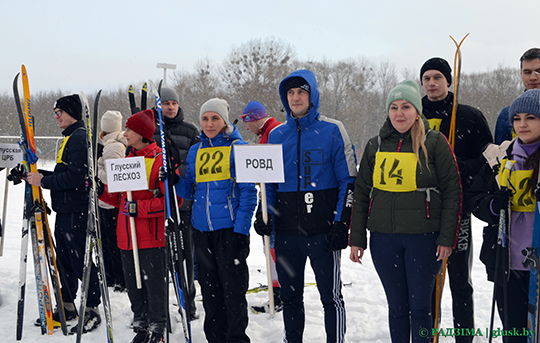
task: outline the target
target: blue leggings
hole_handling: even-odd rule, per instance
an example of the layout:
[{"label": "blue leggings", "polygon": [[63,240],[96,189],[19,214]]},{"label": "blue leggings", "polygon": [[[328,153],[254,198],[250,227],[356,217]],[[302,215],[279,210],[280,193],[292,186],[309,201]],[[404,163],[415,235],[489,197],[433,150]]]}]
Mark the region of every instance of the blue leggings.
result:
[{"label": "blue leggings", "polygon": [[436,240],[439,233],[415,234],[387,234],[375,232],[371,232],[370,248],[374,265],[384,287],[389,307],[389,324],[392,343],[410,342],[411,333],[414,342],[431,342],[432,338],[431,331],[432,325],[431,298],[436,276],[441,266],[442,261],[437,261],[436,252]]}]

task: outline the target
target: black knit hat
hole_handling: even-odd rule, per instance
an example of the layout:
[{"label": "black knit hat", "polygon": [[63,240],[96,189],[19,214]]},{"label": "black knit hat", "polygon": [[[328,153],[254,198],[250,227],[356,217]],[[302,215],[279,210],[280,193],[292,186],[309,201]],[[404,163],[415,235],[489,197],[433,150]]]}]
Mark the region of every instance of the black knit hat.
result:
[{"label": "black knit hat", "polygon": [[453,84],[452,83],[452,71],[447,61],[442,58],[435,57],[426,61],[423,65],[420,72],[420,80],[423,85],[423,75],[426,71],[431,70],[437,70],[441,72],[445,77],[449,85]]},{"label": "black knit hat", "polygon": [[310,89],[309,85],[305,79],[301,77],[292,77],[288,79],[286,83],[285,90],[287,93],[290,89],[295,88],[301,88],[306,91],[310,93]]},{"label": "black knit hat", "polygon": [[72,117],[78,121],[82,119],[82,107],[80,99],[76,93],[72,95],[68,95],[58,99],[54,105],[53,109],[59,108],[67,113]]}]

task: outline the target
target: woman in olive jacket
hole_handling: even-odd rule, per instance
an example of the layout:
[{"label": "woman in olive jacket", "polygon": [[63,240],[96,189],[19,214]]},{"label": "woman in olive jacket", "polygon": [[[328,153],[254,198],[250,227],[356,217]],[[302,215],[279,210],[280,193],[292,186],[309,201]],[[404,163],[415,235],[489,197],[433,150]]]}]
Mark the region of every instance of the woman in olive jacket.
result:
[{"label": "woman in olive jacket", "polygon": [[[455,244],[461,209],[461,188],[457,164],[451,148],[445,137],[438,132],[429,130],[429,124],[423,116],[419,86],[413,80],[405,80],[393,89],[388,97],[386,107],[389,114],[377,137],[370,139],[364,151],[355,185],[355,189],[350,241],[351,247],[350,260],[360,263],[367,244],[367,229],[371,230],[370,243],[373,262],[385,290],[389,307],[389,323],[392,342],[409,342],[412,332],[413,342],[431,342],[431,295],[442,260],[450,255]],[[430,330],[426,338],[420,329]]]}]

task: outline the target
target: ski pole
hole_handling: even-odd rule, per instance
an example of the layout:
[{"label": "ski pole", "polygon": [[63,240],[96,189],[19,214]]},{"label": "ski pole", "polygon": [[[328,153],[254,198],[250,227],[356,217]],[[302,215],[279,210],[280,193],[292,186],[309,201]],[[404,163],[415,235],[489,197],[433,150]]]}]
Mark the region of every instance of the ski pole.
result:
[{"label": "ski pole", "polygon": [[[500,249],[506,247],[506,209],[501,209],[499,215],[498,236],[497,240],[496,255],[494,278],[494,285],[492,299],[491,314],[490,318],[489,341],[487,342],[491,343],[493,338],[492,332],[493,332],[494,319],[495,309],[496,295],[496,291],[498,284],[498,277],[500,265]],[[502,167],[499,173],[499,183],[501,189],[507,189],[509,174],[514,162],[510,160],[503,160],[501,164]]]},{"label": "ski pole", "polygon": [[10,175],[10,168],[6,168],[6,176],[5,185],[4,196],[3,211],[2,220],[0,224],[0,257],[3,256],[3,250],[5,238],[5,234],[6,218],[7,206],[8,194],[8,190],[9,182],[7,176]]},{"label": "ski pole", "polygon": [[[137,288],[140,289],[142,288],[139,259],[138,250],[137,239],[136,235],[135,218],[130,216],[129,215],[130,228],[133,251],[134,266]],[[127,190],[127,199],[130,203],[132,200],[132,192]]]},{"label": "ski pole", "polygon": [[[270,315],[274,317],[275,312],[274,306],[273,285],[271,273],[271,265],[270,240],[270,236],[264,235],[264,241],[266,260],[267,279],[268,285],[269,304],[270,310]],[[262,214],[264,223],[267,224],[268,222],[267,201],[266,194],[266,190],[265,183],[261,183],[260,186],[261,192],[261,196]]]}]

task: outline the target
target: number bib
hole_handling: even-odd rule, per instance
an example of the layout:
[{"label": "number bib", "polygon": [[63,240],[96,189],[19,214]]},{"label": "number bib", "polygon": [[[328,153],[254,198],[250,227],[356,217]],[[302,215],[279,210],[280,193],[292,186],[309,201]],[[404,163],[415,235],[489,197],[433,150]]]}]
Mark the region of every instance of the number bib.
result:
[{"label": "number bib", "polygon": [[218,147],[198,149],[197,154],[195,167],[196,167],[196,183],[230,179],[230,164],[231,146],[227,146],[225,147]]},{"label": "number bib", "polygon": [[530,188],[528,189],[532,175],[533,170],[519,170],[510,172],[510,183],[515,187],[515,192],[512,196],[511,201],[511,210],[518,212],[534,212],[535,208],[535,199],[532,197]]},{"label": "number bib", "polygon": [[377,152],[375,159],[375,166],[373,174],[373,184],[375,188],[385,191],[394,192],[408,192],[417,190],[416,178],[417,158],[414,153],[390,152]]},{"label": "number bib", "polygon": [[442,122],[442,118],[433,118],[431,119],[427,119],[429,123],[431,129],[435,131],[440,131],[441,124]]}]

